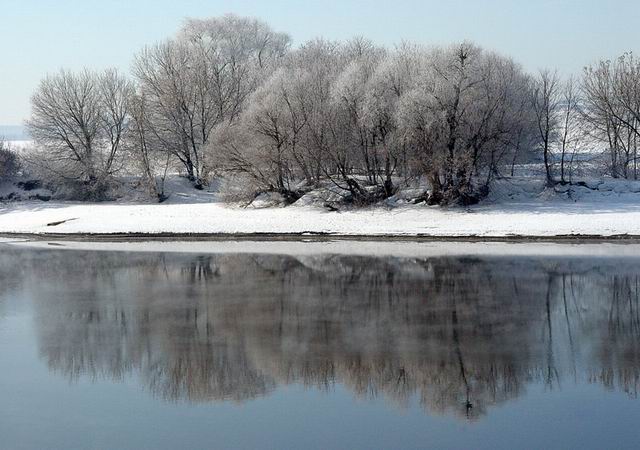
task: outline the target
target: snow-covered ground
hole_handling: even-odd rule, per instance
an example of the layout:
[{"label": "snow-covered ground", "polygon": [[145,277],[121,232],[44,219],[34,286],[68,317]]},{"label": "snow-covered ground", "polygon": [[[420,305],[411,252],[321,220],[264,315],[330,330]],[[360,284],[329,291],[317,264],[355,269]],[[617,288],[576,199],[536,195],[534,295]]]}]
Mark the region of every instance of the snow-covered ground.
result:
[{"label": "snow-covered ground", "polygon": [[[539,177],[519,177],[502,180],[495,185],[491,197],[478,206],[446,208],[409,203],[406,199],[415,194],[406,189],[384,204],[373,207],[332,212],[305,197],[290,207],[263,207],[269,202],[259,202],[249,207],[224,203],[218,192],[194,190],[184,178],[173,177],[167,181],[168,201],[161,204],[144,201],[135,193],[126,194],[117,202],[93,203],[25,200],[38,193],[45,199],[47,192],[36,189],[12,196],[13,201],[0,202],[0,233],[71,234],[164,234],[319,234],[357,236],[508,237],[513,236],[548,237],[575,235],[609,236],[622,235],[640,236],[640,182],[613,180],[584,180],[580,186],[559,186],[552,190],[544,190]],[[0,194],[6,194],[12,188],[6,184],[0,187]]]},{"label": "snow-covered ground", "polygon": [[569,205],[527,203],[476,207],[465,210],[446,210],[435,207],[406,206],[388,210],[366,210],[343,212],[329,212],[313,207],[301,207],[254,209],[240,209],[216,203],[204,204],[135,205],[131,204],[87,204],[24,202],[0,206],[0,233],[242,233],[324,233],[342,235],[421,235],[454,237],[459,236],[553,236],[575,234],[608,236],[621,234],[640,235],[640,205],[601,204],[597,203]]},{"label": "snow-covered ground", "polygon": [[401,203],[401,198],[392,206],[380,206],[332,213],[321,207],[308,205],[264,208],[247,208],[221,203],[215,193],[196,191],[174,182],[171,199],[161,205],[129,201],[98,203],[24,201],[0,203],[0,233],[52,233],[57,234],[100,233],[253,234],[327,234],[351,236],[419,236],[454,237],[474,236],[481,237],[588,235],[612,236],[617,235],[640,235],[640,183],[613,181],[591,181],[585,186],[573,186],[569,194],[564,187],[558,192],[541,191],[538,182],[522,179],[508,181],[497,186],[490,201],[470,208],[446,208]]}]

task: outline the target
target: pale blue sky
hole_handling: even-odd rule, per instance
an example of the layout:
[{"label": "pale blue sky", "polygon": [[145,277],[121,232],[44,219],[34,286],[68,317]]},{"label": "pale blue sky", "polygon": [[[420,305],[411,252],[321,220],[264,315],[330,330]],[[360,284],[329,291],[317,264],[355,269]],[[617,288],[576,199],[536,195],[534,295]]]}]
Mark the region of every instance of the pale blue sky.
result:
[{"label": "pale blue sky", "polygon": [[341,40],[356,35],[366,36],[380,43],[390,45],[405,39],[426,43],[444,43],[467,39],[512,56],[531,71],[545,66],[556,67],[563,73],[579,72],[584,65],[600,58],[614,57],[625,51],[640,52],[640,0],[584,0],[580,1],[560,0],[488,0],[484,1],[380,0],[361,1],[351,0],[297,1],[215,0],[0,0],[0,124],[19,124],[29,115],[29,97],[41,77],[62,67],[76,69],[85,66],[99,68],[115,66],[127,71],[133,54],[143,46],[169,36],[177,30],[185,17],[207,17],[230,12],[258,17],[270,23],[276,30],[289,32],[296,44],[317,36]]}]

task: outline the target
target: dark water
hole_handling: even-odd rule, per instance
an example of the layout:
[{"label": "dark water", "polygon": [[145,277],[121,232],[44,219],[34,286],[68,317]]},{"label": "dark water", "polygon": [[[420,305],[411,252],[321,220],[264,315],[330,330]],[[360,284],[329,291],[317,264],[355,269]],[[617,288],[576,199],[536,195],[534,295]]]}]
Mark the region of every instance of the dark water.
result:
[{"label": "dark water", "polygon": [[640,258],[476,257],[381,258],[341,255],[305,256],[234,254],[214,255],[33,250],[2,246],[0,250],[0,448],[156,448],[637,448],[640,443],[640,301]]}]

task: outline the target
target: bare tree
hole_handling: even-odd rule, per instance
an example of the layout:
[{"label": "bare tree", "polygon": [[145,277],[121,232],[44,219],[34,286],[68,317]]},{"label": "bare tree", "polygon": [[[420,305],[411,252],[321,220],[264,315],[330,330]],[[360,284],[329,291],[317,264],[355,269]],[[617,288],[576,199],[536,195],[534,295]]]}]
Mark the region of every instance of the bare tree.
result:
[{"label": "bare tree", "polygon": [[626,54],[614,61],[602,61],[585,69],[582,81],[582,91],[584,99],[583,117],[589,125],[591,137],[607,146],[609,151],[611,172],[612,177],[638,178],[638,140],[640,136],[640,62],[630,54]]},{"label": "bare tree", "polygon": [[30,133],[40,151],[35,162],[47,175],[55,177],[60,180],[79,183],[86,187],[86,194],[101,197],[111,176],[121,168],[122,162],[120,156],[128,126],[129,99],[133,90],[129,81],[114,70],[108,70],[99,74],[86,70],[77,74],[65,71],[45,78],[32,98],[32,115],[27,124]]},{"label": "bare tree", "polygon": [[561,117],[561,122],[559,130],[560,137],[559,142],[560,164],[560,182],[563,184],[567,183],[566,172],[567,157],[574,154],[582,138],[581,126],[579,112],[579,100],[577,86],[574,78],[570,77],[564,84],[562,88],[560,109]]},{"label": "bare tree", "polygon": [[161,150],[162,146],[153,132],[153,126],[150,122],[148,115],[148,105],[144,95],[134,94],[131,100],[131,123],[129,139],[127,141],[131,162],[137,168],[141,178],[141,184],[145,186],[151,196],[157,197],[159,201],[163,201],[167,198],[164,191],[165,181],[171,162],[171,154]]},{"label": "bare tree", "polygon": [[561,89],[561,84],[557,72],[548,70],[542,70],[539,74],[535,81],[535,87],[533,93],[532,103],[535,112],[540,144],[543,156],[547,185],[550,186],[555,183],[552,171],[552,147],[555,139],[557,139],[558,129],[561,121],[560,114],[562,96]]}]

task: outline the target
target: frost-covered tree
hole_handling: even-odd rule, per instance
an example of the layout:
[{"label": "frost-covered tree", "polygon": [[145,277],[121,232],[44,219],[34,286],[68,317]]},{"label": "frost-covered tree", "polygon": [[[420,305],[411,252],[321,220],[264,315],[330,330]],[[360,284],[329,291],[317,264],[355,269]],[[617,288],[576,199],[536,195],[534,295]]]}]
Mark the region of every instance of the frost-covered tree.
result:
[{"label": "frost-covered tree", "polygon": [[262,190],[279,192],[291,200],[297,199],[293,184],[296,178],[310,177],[309,170],[301,143],[307,120],[306,101],[306,90],[308,74],[301,69],[291,72],[280,69],[273,74],[250,98],[248,107],[241,115],[236,124],[224,127],[219,131],[218,140],[212,144],[222,152],[219,156],[227,170],[248,175],[255,181]]},{"label": "frost-covered tree", "polygon": [[613,177],[638,178],[638,142],[640,138],[640,61],[631,54],[625,54],[613,61],[602,61],[585,69],[582,82],[582,93],[584,104],[582,111],[584,119],[589,126],[591,137],[604,144],[609,149],[611,174]]},{"label": "frost-covered tree", "polygon": [[344,160],[344,139],[345,131],[339,112],[332,101],[331,94],[332,87],[339,72],[346,63],[348,57],[344,49],[344,45],[338,42],[317,39],[306,43],[290,54],[286,61],[285,70],[291,71],[302,70],[306,73],[304,88],[306,94],[304,98],[304,108],[306,119],[306,125],[302,137],[303,159],[306,165],[305,174],[308,183],[315,184],[323,177],[331,177],[341,165]]},{"label": "frost-covered tree", "polygon": [[521,119],[527,112],[528,79],[519,66],[509,59],[483,50],[469,43],[464,43],[444,49],[425,50],[418,56],[421,66],[413,88],[407,90],[400,100],[398,111],[399,128],[411,151],[418,171],[426,175],[431,186],[429,198],[430,203],[472,202],[486,193],[492,175],[496,173],[500,161],[513,150],[523,123]]},{"label": "frost-covered tree", "polygon": [[77,74],[65,71],[46,77],[40,84],[32,99],[32,115],[26,126],[35,142],[38,152],[33,162],[46,176],[64,182],[71,182],[81,186],[81,195],[101,198],[111,177],[122,167],[123,146],[129,123],[129,103],[133,89],[131,83],[115,70],[107,70],[101,73],[86,70]]},{"label": "frost-covered tree", "polygon": [[376,182],[376,176],[380,171],[384,178],[384,191],[387,196],[391,195],[393,191],[392,175],[396,174],[398,166],[407,176],[409,170],[408,165],[406,144],[398,130],[398,117],[396,113],[400,100],[411,88],[420,75],[418,68],[417,47],[409,44],[404,43],[392,52],[387,52],[380,62],[375,61],[375,69],[365,87],[365,93],[362,114],[362,120],[369,132],[373,149],[373,181]]},{"label": "frost-covered tree", "polygon": [[520,148],[529,142],[534,121],[530,99],[531,81],[512,60],[465,43],[449,48],[426,49],[405,44],[389,52],[361,38],[341,44],[318,40],[306,44],[283,60],[281,68],[248,99],[246,109],[231,126],[222,127],[213,146],[219,148],[226,168],[247,174],[260,182],[261,188],[291,194],[296,183],[304,180],[309,186],[325,178],[358,203],[370,203],[393,195],[395,176],[426,176],[431,185],[431,202],[472,202],[485,192],[506,156],[513,163]]},{"label": "frost-covered tree", "polygon": [[[356,198],[365,198],[367,194],[354,177],[354,169],[360,169],[360,157],[357,153],[359,139],[352,139],[362,125],[342,103],[343,99],[333,95],[343,66],[362,56],[369,46],[364,40],[356,40],[343,44],[314,39],[287,56],[279,70],[249,98],[247,110],[239,118],[232,134],[229,129],[220,135],[225,144],[219,146],[226,156],[227,163],[225,167],[251,175],[255,179],[263,179],[259,184],[263,189],[277,191],[289,197],[296,193],[291,189],[295,181],[305,181],[307,186],[315,185],[322,178],[327,178],[346,193],[351,192]],[[361,83],[355,82],[353,88],[362,91]],[[233,149],[224,149],[232,144]]]},{"label": "frost-covered tree", "polygon": [[[331,105],[334,110],[333,123],[334,135],[337,141],[328,153],[344,186],[356,201],[367,203],[391,194],[393,188],[391,178],[395,165],[392,161],[392,131],[387,111],[375,95],[381,94],[382,88],[375,92],[371,92],[374,85],[372,81],[378,65],[384,60],[385,50],[374,45],[370,42],[358,39],[348,43],[343,50],[345,62],[344,69],[336,76],[331,88]],[[383,191],[372,191],[364,188],[363,179],[371,186],[381,187]]]},{"label": "frost-covered tree", "polygon": [[215,162],[208,161],[206,151],[212,131],[217,125],[233,122],[241,112],[247,99],[260,83],[274,68],[285,53],[289,44],[289,36],[275,32],[266,24],[257,20],[228,15],[223,17],[201,20],[189,20],[175,38],[145,49],[135,58],[134,71],[142,93],[145,97],[150,130],[166,152],[172,154],[182,163],[189,178],[199,187],[206,183]]}]

